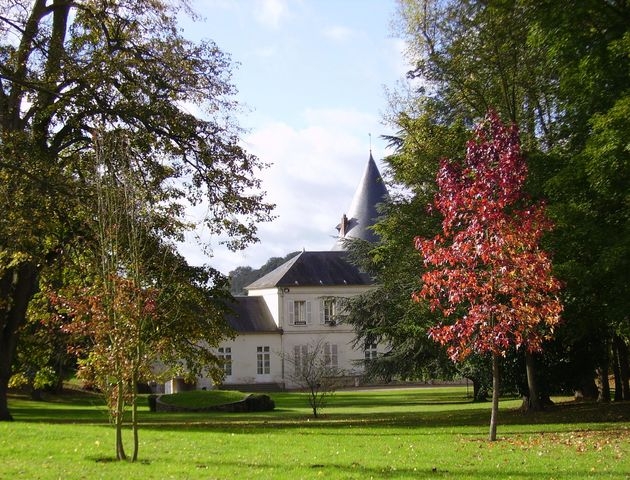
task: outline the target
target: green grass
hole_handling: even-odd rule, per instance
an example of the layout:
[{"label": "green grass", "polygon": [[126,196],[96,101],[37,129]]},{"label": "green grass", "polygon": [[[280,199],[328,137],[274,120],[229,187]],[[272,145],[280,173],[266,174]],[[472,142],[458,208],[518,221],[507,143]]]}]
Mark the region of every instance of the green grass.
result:
[{"label": "green grass", "polygon": [[185,408],[195,408],[200,409],[237,402],[243,400],[248,395],[237,391],[215,390],[204,391],[200,390],[181,392],[175,394],[163,395],[160,397],[160,401],[169,405]]},{"label": "green grass", "polygon": [[107,424],[107,416],[98,397],[84,395],[54,398],[47,402],[33,402],[17,396],[10,403],[16,422],[0,424],[0,479],[99,479],[167,479],[171,478],[236,479],[489,479],[630,479],[630,403],[603,405],[565,401],[548,412],[524,415],[518,411],[519,400],[501,401],[498,442],[487,442],[490,404],[472,404],[461,387],[337,392],[318,421],[310,418],[308,405],[303,393],[272,393],[277,409],[272,412],[250,413],[150,413],[146,407],[141,410],[140,461],[135,464],[114,462],[114,429]]}]

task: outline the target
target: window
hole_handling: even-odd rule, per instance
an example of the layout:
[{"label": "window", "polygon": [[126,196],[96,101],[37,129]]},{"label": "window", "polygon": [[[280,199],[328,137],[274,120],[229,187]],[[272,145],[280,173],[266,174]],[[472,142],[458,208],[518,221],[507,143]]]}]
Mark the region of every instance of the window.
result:
[{"label": "window", "polygon": [[225,376],[229,376],[232,375],[232,364],[231,347],[220,347],[218,350],[218,357],[223,363],[223,371]]},{"label": "window", "polygon": [[334,367],[334,368],[338,367],[338,352],[337,345],[333,344],[325,343],[324,346],[324,363],[326,367]]},{"label": "window", "polygon": [[337,324],[336,313],[336,304],[334,299],[323,299],[321,306],[321,323],[327,325],[333,326]]},{"label": "window", "polygon": [[297,301],[289,302],[289,323],[292,325],[303,326],[311,323],[311,302],[301,300]]},{"label": "window", "polygon": [[266,374],[270,374],[270,346],[257,346],[257,374],[260,375]]},{"label": "window", "polygon": [[368,361],[377,358],[377,346],[375,343],[365,344],[365,360]]}]

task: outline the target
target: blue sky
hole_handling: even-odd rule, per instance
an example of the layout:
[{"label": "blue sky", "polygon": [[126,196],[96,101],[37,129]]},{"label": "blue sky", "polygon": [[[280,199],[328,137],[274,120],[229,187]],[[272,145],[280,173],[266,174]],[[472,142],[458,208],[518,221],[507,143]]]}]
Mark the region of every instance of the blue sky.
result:
[{"label": "blue sky", "polygon": [[199,22],[182,21],[183,35],[191,39],[210,38],[239,65],[233,70],[233,81],[239,92],[237,98],[245,107],[238,117],[240,124],[248,131],[243,137],[244,148],[272,166],[259,173],[270,202],[277,204],[275,221],[259,225],[260,242],[240,252],[233,253],[220,246],[221,238],[212,238],[202,230],[196,233],[214,250],[210,259],[191,239],[181,249],[192,264],[209,264],[226,274],[241,264],[259,268],[268,258],[299,250],[329,250],[334,243],[335,227],[349,206],[354,192],[369,158],[370,140],[374,157],[378,164],[387,153],[380,135],[392,133],[391,128],[383,124],[383,115],[387,110],[386,88],[393,89],[408,69],[403,58],[403,42],[392,35],[391,25],[396,7],[396,0],[192,0],[192,8],[204,18]]}]

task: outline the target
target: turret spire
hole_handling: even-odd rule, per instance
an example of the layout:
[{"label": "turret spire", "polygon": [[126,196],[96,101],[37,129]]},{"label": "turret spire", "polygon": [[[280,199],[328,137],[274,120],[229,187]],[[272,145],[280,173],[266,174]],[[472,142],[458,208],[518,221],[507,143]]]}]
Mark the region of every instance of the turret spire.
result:
[{"label": "turret spire", "polygon": [[338,238],[332,250],[343,250],[343,238],[355,238],[374,242],[378,240],[377,236],[369,227],[374,225],[379,216],[377,205],[386,201],[389,199],[389,194],[375,162],[373,158],[370,145],[370,153],[368,163],[354,196],[349,209],[342,217],[342,221],[337,227],[339,234]]}]

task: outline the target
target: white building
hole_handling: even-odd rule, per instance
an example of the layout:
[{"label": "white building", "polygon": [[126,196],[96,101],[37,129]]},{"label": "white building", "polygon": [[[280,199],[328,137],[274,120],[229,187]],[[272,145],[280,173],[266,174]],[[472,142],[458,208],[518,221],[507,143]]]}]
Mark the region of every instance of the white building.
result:
[{"label": "white building", "polygon": [[[362,361],[376,355],[376,345],[354,345],[355,335],[352,327],[343,323],[343,314],[339,310],[340,298],[360,294],[374,287],[373,280],[347,260],[347,254],[343,249],[343,238],[359,238],[375,242],[376,236],[369,228],[378,217],[377,205],[389,199],[387,190],[371,154],[369,161],[347,214],[343,215],[338,227],[339,237],[330,251],[302,252],[271,272],[246,287],[249,295],[236,298],[235,313],[229,322],[237,333],[236,339],[223,342],[216,353],[225,360],[223,387],[245,389],[277,389],[292,388],[291,373],[292,363],[287,360],[288,356],[299,356],[308,346],[321,339],[324,343],[326,360],[358,381],[362,372]],[[199,378],[196,388],[212,388],[211,380]],[[174,383],[166,384],[167,393],[174,390]]]}]

